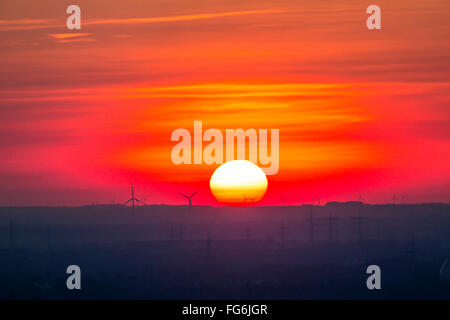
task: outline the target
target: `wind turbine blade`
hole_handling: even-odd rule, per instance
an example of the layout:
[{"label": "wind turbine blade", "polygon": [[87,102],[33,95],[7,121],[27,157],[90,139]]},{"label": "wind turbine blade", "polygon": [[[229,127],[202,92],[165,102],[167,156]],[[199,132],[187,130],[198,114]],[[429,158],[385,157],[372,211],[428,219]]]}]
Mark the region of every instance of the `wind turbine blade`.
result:
[{"label": "wind turbine blade", "polygon": [[178,194],[189,199],[190,197],[186,195],[179,193]]},{"label": "wind turbine blade", "polygon": [[145,202],[142,201],[136,198],[135,197],[135,201],[136,201],[145,205]]},{"label": "wind turbine blade", "polygon": [[130,199],[123,203],[123,205],[124,205],[128,204],[131,200],[132,202],[132,199]]},{"label": "wind turbine blade", "polygon": [[190,196],[191,198],[200,191],[197,191],[195,192]]}]

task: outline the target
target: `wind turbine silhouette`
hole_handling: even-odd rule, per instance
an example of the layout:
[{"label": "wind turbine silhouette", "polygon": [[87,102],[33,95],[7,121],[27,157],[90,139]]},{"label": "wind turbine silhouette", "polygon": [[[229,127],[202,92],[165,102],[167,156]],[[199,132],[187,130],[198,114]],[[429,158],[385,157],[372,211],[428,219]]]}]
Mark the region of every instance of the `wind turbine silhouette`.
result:
[{"label": "wind turbine silhouette", "polygon": [[254,203],[254,202],[256,199],[256,197],[246,197],[245,193],[244,196],[244,200],[246,204],[249,199],[251,202],[252,207]]},{"label": "wind turbine silhouette", "polygon": [[130,201],[132,203],[132,207],[133,211],[135,207],[135,202],[138,202],[142,204],[142,205],[146,205],[144,204],[146,203],[136,198],[135,199],[134,191],[134,187],[132,183],[132,195],[130,199],[123,203],[123,205],[127,205]]},{"label": "wind turbine silhouette", "polygon": [[192,204],[192,200],[191,202],[192,197],[193,197],[200,191],[197,191],[195,192],[191,195],[190,196],[182,194],[183,193],[177,193],[180,195],[188,199],[189,199],[189,208],[191,208]]},{"label": "wind turbine silhouette", "polygon": [[397,199],[397,195],[394,193],[392,198],[393,204],[396,204]]}]

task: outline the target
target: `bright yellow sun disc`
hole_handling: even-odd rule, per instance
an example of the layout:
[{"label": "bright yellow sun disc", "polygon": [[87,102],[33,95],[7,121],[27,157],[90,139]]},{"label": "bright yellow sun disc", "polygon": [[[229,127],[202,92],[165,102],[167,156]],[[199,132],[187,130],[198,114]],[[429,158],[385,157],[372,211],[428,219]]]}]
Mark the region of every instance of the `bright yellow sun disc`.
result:
[{"label": "bright yellow sun disc", "polygon": [[211,191],[214,197],[220,202],[227,204],[237,205],[244,204],[252,204],[262,199],[267,189],[268,182],[266,176],[261,168],[249,161],[245,160],[233,160],[223,164],[216,169],[211,177],[210,184]]}]

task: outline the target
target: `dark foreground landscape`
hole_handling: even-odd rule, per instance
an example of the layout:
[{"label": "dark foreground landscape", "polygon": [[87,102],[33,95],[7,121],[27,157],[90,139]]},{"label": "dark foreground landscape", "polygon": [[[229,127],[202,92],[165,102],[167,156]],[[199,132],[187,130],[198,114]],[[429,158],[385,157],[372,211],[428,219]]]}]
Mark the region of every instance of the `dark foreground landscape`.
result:
[{"label": "dark foreground landscape", "polygon": [[[450,299],[450,264],[445,262],[450,255],[450,204],[369,205],[358,202],[343,203],[329,203],[323,206],[242,207],[238,208],[199,206],[166,206],[160,205],[131,208],[113,205],[101,205],[71,208],[40,207],[0,208],[0,299]],[[66,286],[66,268],[70,265],[79,265],[82,273],[82,290],[68,290]],[[381,290],[368,290],[366,286],[366,267],[373,264],[381,267]]]}]

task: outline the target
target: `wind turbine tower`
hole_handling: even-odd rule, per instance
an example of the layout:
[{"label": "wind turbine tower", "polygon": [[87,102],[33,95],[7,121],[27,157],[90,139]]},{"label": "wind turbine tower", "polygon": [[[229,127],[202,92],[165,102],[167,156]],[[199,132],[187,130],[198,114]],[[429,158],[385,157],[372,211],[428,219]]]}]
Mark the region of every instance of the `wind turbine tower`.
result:
[{"label": "wind turbine tower", "polygon": [[396,194],[394,192],[392,199],[393,204],[396,204],[397,198]]}]

